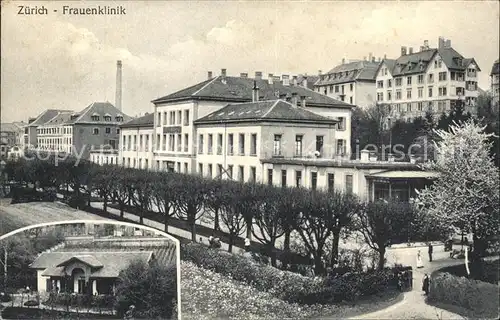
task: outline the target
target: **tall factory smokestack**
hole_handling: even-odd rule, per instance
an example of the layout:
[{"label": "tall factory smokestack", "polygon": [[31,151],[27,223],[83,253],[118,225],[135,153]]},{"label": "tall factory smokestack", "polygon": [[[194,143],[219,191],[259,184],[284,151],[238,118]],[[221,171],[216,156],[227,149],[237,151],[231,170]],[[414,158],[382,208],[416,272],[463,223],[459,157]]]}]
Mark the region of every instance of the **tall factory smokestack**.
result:
[{"label": "tall factory smokestack", "polygon": [[122,61],[118,59],[117,64],[116,84],[116,89],[115,106],[120,110],[122,110]]}]

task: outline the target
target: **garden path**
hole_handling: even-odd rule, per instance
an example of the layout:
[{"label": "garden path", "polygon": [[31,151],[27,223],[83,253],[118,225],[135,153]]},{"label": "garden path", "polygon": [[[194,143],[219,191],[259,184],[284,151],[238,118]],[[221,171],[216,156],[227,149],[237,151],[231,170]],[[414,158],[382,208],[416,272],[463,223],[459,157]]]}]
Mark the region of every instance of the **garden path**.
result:
[{"label": "garden path", "polygon": [[[389,264],[398,263],[405,265],[409,265],[413,267],[413,290],[404,293],[404,299],[400,302],[381,310],[375,312],[354,317],[350,319],[449,319],[466,319],[459,315],[427,304],[423,293],[421,289],[422,285],[422,281],[425,273],[429,275],[436,270],[448,266],[460,264],[464,264],[464,260],[457,260],[449,258],[449,252],[444,252],[444,246],[434,246],[433,262],[429,262],[426,248],[405,248],[389,249],[387,259]],[[424,262],[424,267],[420,269],[416,269],[416,257],[418,250],[421,250]]]}]

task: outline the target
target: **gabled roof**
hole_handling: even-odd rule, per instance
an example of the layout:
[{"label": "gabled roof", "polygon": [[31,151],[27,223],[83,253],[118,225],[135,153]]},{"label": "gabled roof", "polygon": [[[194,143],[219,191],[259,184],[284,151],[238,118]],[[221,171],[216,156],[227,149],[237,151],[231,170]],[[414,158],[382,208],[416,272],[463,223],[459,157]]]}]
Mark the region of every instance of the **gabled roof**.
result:
[{"label": "gabled roof", "polygon": [[27,126],[34,127],[45,124],[48,121],[52,119],[60,113],[72,112],[69,110],[68,110],[48,109],[43,112],[32,122]]},{"label": "gabled roof", "polygon": [[154,123],[154,115],[155,114],[151,113],[145,115],[141,117],[135,118],[119,126],[122,128],[135,127],[153,127]]},{"label": "gabled roof", "polygon": [[307,106],[333,107],[342,108],[350,108],[354,107],[353,105],[331,98],[299,85],[283,85],[282,81],[274,81],[270,85],[267,79],[263,79],[255,80],[251,78],[247,78],[228,76],[218,76],[212,79],[207,80],[190,87],[163,97],[153,100],[153,104],[197,99],[198,100],[205,100],[235,102],[248,102],[252,101],[252,90],[255,81],[259,89],[260,100],[269,100],[278,98],[282,94],[286,94],[290,95],[295,92],[300,96],[307,96]]},{"label": "gabled roof", "polygon": [[305,78],[307,82],[307,88],[311,89],[312,90],[314,89],[314,85],[320,80],[320,77],[316,75],[310,75],[312,76],[299,74],[297,77],[297,82],[300,86]]},{"label": "gabled roof", "polygon": [[490,76],[498,74],[500,74],[500,59],[499,59],[495,61],[492,67],[491,74],[490,72]]},{"label": "gabled roof", "polygon": [[58,113],[55,117],[54,117],[43,124],[42,126],[51,126],[65,124],[70,118],[73,113],[74,112],[69,111],[66,111]]},{"label": "gabled roof", "polygon": [[325,85],[338,84],[355,81],[375,81],[376,73],[381,62],[361,61],[354,61],[339,65],[330,70],[327,74],[321,76],[319,81],[314,85]]},{"label": "gabled roof", "polygon": [[90,251],[81,252],[61,251],[56,251],[52,252],[45,252],[39,255],[29,267],[34,269],[43,270],[42,276],[60,276],[64,275],[64,263],[77,258],[78,260],[85,259],[86,263],[103,265],[96,270],[93,270],[90,277],[113,278],[118,277],[120,272],[128,267],[131,262],[138,260],[146,262],[150,261],[153,255],[153,251],[119,251],[115,252],[109,251],[98,251],[94,252]]},{"label": "gabled roof", "polygon": [[76,255],[58,264],[57,267],[62,267],[67,265],[73,262],[79,261],[93,268],[100,268],[104,266],[95,256],[87,254],[83,255]]},{"label": "gabled roof", "polygon": [[[109,102],[94,102],[80,112],[76,114],[80,115],[75,119],[66,121],[66,124],[92,123],[105,123],[116,124],[117,122],[115,118],[117,116],[122,116],[124,122],[128,121],[133,118],[126,115],[121,111]],[[105,122],[103,118],[105,114],[109,114],[112,116],[110,121]],[[92,118],[93,115],[99,115],[100,117],[99,121],[94,121]]]},{"label": "gabled roof", "polygon": [[294,106],[290,102],[279,100],[272,100],[235,104],[230,104],[225,107],[195,121],[194,124],[229,123],[254,122],[270,122],[293,123],[337,124],[337,120],[324,117],[298,106]]}]

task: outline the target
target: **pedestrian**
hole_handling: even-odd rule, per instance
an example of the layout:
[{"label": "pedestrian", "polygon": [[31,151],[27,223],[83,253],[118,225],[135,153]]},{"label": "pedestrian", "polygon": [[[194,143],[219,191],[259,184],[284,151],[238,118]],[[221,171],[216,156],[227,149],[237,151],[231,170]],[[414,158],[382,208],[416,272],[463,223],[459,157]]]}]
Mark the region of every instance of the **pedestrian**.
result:
[{"label": "pedestrian", "polygon": [[428,295],[429,291],[429,286],[430,282],[427,272],[424,276],[423,280],[422,289],[424,291],[425,295]]},{"label": "pedestrian", "polygon": [[431,243],[429,241],[428,248],[429,262],[433,262],[432,261],[433,247]]},{"label": "pedestrian", "polygon": [[217,249],[221,248],[221,243],[219,238],[215,238],[214,241],[214,248],[218,248]]},{"label": "pedestrian", "polygon": [[250,251],[250,248],[251,242],[249,238],[245,238],[244,244],[245,248],[245,251],[248,252]]},{"label": "pedestrian", "polygon": [[208,240],[209,244],[209,247],[212,248],[214,247],[214,238],[213,236],[209,236]]},{"label": "pedestrian", "polygon": [[418,249],[417,258],[417,268],[423,268],[423,264],[421,255],[421,251],[419,250]]}]

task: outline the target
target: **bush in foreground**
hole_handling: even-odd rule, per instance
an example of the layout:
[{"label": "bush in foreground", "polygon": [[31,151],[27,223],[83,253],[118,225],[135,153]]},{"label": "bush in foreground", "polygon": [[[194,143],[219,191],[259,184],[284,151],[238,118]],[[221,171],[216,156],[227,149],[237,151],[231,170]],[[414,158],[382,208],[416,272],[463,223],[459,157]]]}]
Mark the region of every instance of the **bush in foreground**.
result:
[{"label": "bush in foreground", "polygon": [[448,273],[438,272],[431,276],[429,302],[438,302],[458,306],[472,311],[475,317],[498,318],[499,312],[498,286],[493,284],[476,280],[471,280],[464,277],[458,277]]}]

